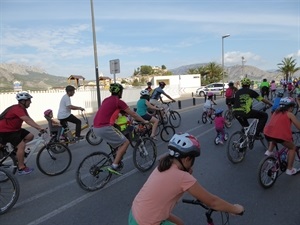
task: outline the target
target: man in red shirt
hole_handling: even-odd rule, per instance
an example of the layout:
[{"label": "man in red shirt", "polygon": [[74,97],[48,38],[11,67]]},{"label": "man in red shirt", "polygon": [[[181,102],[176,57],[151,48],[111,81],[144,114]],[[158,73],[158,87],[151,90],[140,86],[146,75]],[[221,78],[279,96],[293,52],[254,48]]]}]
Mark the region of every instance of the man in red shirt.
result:
[{"label": "man in red shirt", "polygon": [[101,137],[114,148],[118,148],[116,156],[113,163],[110,168],[110,172],[117,174],[121,174],[117,171],[120,170],[119,164],[129,145],[129,140],[117,129],[110,123],[112,115],[117,115],[119,114],[114,112],[118,112],[122,110],[132,117],[136,120],[145,123],[149,122],[145,120],[129,108],[129,107],[124,101],[120,100],[122,96],[123,88],[122,84],[114,83],[110,85],[110,88],[111,96],[104,99],[101,106],[97,112],[94,119],[94,131],[96,135]]},{"label": "man in red shirt", "polygon": [[23,121],[32,127],[37,129],[37,130],[41,131],[44,129],[38,125],[28,114],[26,109],[30,106],[32,97],[29,93],[25,92],[21,92],[16,95],[16,99],[18,100],[18,104],[11,106],[7,111],[4,117],[0,122],[0,139],[2,139],[2,142],[5,143],[9,142],[10,143],[17,148],[18,172],[19,175],[30,174],[34,169],[27,167],[24,163],[25,146],[27,142],[31,141],[35,136],[27,130],[22,128]]}]

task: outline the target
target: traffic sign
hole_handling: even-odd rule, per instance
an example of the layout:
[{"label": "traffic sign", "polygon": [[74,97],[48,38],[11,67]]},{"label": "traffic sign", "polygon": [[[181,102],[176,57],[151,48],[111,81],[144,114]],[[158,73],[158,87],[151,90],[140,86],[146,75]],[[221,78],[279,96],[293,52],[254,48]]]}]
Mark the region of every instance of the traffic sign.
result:
[{"label": "traffic sign", "polygon": [[110,60],[110,74],[113,74],[120,73],[120,63],[119,59],[113,59],[115,60]]}]

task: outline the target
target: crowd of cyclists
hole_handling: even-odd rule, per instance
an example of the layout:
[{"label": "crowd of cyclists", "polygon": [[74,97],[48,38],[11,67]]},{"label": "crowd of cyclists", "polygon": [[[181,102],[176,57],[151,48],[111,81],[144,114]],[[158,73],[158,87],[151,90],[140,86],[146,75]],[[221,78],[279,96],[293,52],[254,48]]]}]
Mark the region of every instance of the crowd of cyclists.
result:
[{"label": "crowd of cyclists", "polygon": [[[187,192],[213,209],[240,215],[244,210],[243,206],[236,204],[232,204],[205,190],[192,174],[195,158],[201,155],[200,141],[190,133],[174,134],[168,145],[168,153],[160,160],[158,165],[151,174],[146,182],[136,196],[133,201],[128,220],[128,224],[155,224],[170,225],[174,224],[183,225],[182,219],[172,213],[174,207],[183,194]],[[283,96],[285,92],[277,91],[275,81],[268,82],[265,78],[260,86],[261,95],[249,87],[253,84],[249,78],[243,78],[241,82],[241,88],[237,89],[233,82],[229,82],[229,87],[225,95],[225,102],[243,128],[249,126],[248,119],[255,118],[259,120],[254,138],[261,139],[265,137],[269,142],[269,149],[264,154],[268,155],[272,154],[274,146],[278,142],[289,149],[287,175],[294,175],[300,170],[293,167],[295,155],[295,146],[292,139],[291,126],[295,125],[300,131],[300,122],[291,111],[296,104],[294,98]],[[147,88],[140,91],[140,97],[137,101],[137,111],[132,110],[122,99],[123,85],[116,83],[111,84],[109,90],[112,95],[104,99],[93,120],[94,132],[113,147],[118,149],[116,157],[108,170],[112,173],[119,174],[119,164],[129,145],[129,141],[121,131],[113,125],[119,116],[127,116],[145,124],[153,123],[151,137],[156,140],[155,134],[158,124],[158,119],[155,115],[156,111],[164,113],[164,108],[162,104],[162,95],[174,102],[176,101],[162,89],[166,87],[166,82],[159,82],[159,86],[153,89],[151,82],[147,82]],[[41,132],[45,130],[28,115],[27,109],[31,103],[32,96],[24,91],[16,94],[18,103],[10,107],[0,115],[0,139],[1,143],[9,142],[17,147],[18,174],[22,175],[31,173],[33,169],[28,167],[23,163],[25,143],[33,139],[33,134],[21,127],[24,122]],[[65,89],[66,93],[61,99],[57,117],[60,122],[55,124],[66,128],[68,122],[74,123],[76,132],[75,141],[81,140],[81,121],[72,114],[71,110],[84,110],[83,107],[71,105],[71,98],[75,93],[75,88],[69,85]],[[272,114],[268,124],[268,113],[253,109],[252,104],[254,99],[262,102],[272,107]],[[288,88],[289,96],[293,92],[297,93],[297,100],[300,99],[298,84],[294,84],[292,88]],[[204,107],[211,108],[214,102],[211,93],[207,93],[209,102],[205,102]],[[226,123],[222,116],[223,109],[217,109],[217,113],[220,118],[219,128]],[[277,96],[273,101],[269,101],[269,93],[275,92]],[[54,113],[49,109],[44,112],[52,118]],[[147,110],[154,110],[153,114]]]}]

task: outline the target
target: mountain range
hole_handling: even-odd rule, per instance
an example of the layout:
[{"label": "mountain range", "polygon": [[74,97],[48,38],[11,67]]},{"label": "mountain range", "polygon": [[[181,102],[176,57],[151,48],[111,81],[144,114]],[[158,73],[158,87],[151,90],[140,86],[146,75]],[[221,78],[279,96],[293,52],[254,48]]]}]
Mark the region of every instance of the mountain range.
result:
[{"label": "mountain range", "polygon": [[[63,87],[69,84],[66,77],[57,76],[49,74],[41,68],[26,65],[14,64],[10,64],[0,63],[0,92],[6,92],[13,91],[13,82],[18,81],[22,84],[23,90],[46,90],[52,87]],[[271,71],[265,71],[255,67],[247,65],[241,66],[240,64],[235,66],[227,67],[225,68],[227,72],[228,76],[225,80],[232,80],[234,81],[239,80],[247,74],[250,79],[257,80],[261,80],[266,77],[269,80],[279,80],[283,78],[283,74],[282,74],[275,70]],[[202,63],[197,64],[186,65],[173,69],[169,69],[174,75],[181,74],[187,74],[189,69],[197,68],[204,65],[206,65]],[[296,77],[300,77],[300,71],[296,71],[298,72],[293,75]]]}]

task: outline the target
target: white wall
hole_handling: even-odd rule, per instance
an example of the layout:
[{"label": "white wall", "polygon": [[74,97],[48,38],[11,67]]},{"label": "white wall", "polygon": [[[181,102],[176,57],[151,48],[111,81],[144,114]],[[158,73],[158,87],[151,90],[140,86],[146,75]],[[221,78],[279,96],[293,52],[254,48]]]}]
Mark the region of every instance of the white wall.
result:
[{"label": "white wall", "polygon": [[[45,120],[43,112],[48,109],[52,109],[55,118],[57,118],[57,114],[59,106],[60,101],[62,97],[65,93],[65,91],[43,91],[39,92],[28,92],[33,96],[31,105],[28,109],[29,115],[36,121],[41,121]],[[87,113],[94,113],[98,110],[97,99],[97,94],[96,90],[77,90],[71,100],[72,105],[79,106],[85,108]],[[129,105],[134,105],[138,101],[142,87],[140,88],[124,89],[122,99]],[[9,105],[17,104],[16,93],[0,93],[0,112],[4,111]],[[174,98],[180,97],[179,90],[173,88],[167,88],[163,89],[171,96]],[[106,97],[110,96],[110,92],[107,90],[101,90],[100,93],[101,101],[103,101]],[[75,110],[71,112],[75,115],[79,113]]]}]

